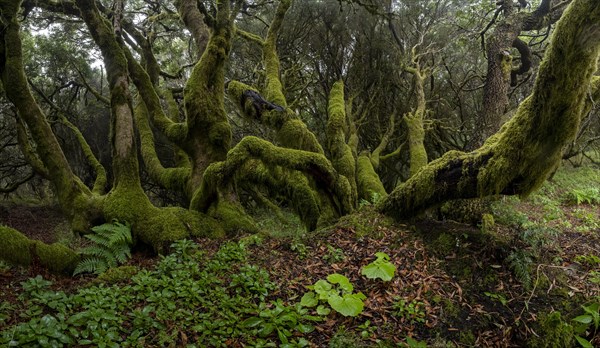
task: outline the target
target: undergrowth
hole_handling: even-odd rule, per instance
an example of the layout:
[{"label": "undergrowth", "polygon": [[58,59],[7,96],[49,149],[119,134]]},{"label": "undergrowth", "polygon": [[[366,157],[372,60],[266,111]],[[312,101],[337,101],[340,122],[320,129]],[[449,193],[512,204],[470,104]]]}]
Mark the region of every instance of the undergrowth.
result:
[{"label": "undergrowth", "polygon": [[279,301],[267,301],[267,295],[276,288],[266,270],[247,263],[247,244],[258,241],[253,239],[226,243],[211,258],[198,249],[197,243],[185,240],[173,244],[174,253],[162,258],[155,269],[138,271],[126,284],[103,284],[84,287],[73,294],[52,290],[52,283],[39,276],[23,282],[19,306],[0,301],[0,346],[32,346],[53,347],[86,345],[112,347],[131,347],[198,346],[225,347],[237,342],[252,346],[302,347],[309,345],[305,339],[297,337],[314,329],[311,323],[322,319],[308,314],[308,310],[298,305],[288,306]]}]

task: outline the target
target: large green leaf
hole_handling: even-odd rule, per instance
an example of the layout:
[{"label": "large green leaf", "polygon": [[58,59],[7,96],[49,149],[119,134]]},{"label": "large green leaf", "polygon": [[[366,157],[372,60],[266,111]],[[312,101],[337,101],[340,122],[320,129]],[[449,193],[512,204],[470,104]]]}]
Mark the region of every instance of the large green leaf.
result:
[{"label": "large green leaf", "polygon": [[305,307],[313,307],[317,305],[318,304],[318,300],[316,297],[314,292],[311,291],[304,294],[300,302],[301,305]]},{"label": "large green leaf", "polygon": [[327,279],[331,284],[338,284],[343,291],[347,293],[352,293],[354,288],[353,287],[348,278],[343,275],[335,273],[328,276]]},{"label": "large green leaf", "polygon": [[370,279],[381,279],[384,281],[390,281],[393,277],[395,273],[396,268],[389,260],[389,256],[385,253],[379,251],[376,255],[377,259],[371,263],[363,267],[360,273]]},{"label": "large green leaf", "polygon": [[329,297],[328,302],[331,307],[335,310],[341,314],[345,316],[350,316],[354,317],[359,315],[364,309],[364,304],[360,296],[364,297],[361,292],[358,294],[347,294],[343,296],[335,295]]}]

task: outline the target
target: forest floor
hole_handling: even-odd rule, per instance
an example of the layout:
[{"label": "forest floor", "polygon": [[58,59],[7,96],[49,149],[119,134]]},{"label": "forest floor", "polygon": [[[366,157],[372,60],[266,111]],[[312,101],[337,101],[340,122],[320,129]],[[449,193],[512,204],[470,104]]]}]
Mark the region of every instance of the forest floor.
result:
[{"label": "forest floor", "polygon": [[[443,207],[410,221],[395,222],[375,212],[366,202],[357,213],[343,218],[334,226],[315,233],[303,233],[297,223],[280,223],[268,219],[264,221],[265,235],[240,236],[233,241],[198,239],[192,247],[184,243],[175,248],[176,257],[154,257],[144,250],[137,250],[124,268],[126,275],[115,273],[99,280],[91,276],[68,277],[50,274],[41,269],[24,269],[0,263],[0,343],[28,346],[51,342],[72,346],[95,346],[105,342],[84,330],[97,330],[119,346],[193,346],[384,347],[516,347],[529,346],[554,347],[586,345],[600,346],[600,335],[596,335],[600,321],[600,169],[562,169],[537,193],[526,199],[496,198],[479,204],[465,203]],[[58,210],[49,207],[0,206],[0,222],[44,242],[69,241],[63,232],[65,223]],[[359,315],[346,317],[329,307],[325,299],[311,304],[305,294],[316,289],[329,279],[327,287],[342,296],[359,293],[364,295],[364,308]],[[132,303],[103,307],[95,316],[117,318],[96,321],[103,331],[77,320],[96,307],[81,304],[90,293],[99,294],[106,289]],[[391,281],[365,278],[361,270],[384,252],[396,269]],[[215,293],[199,290],[204,299],[183,295],[187,278],[199,279],[227,295],[225,300]],[[339,289],[331,274],[341,274],[347,278],[354,289]],[[165,314],[186,309],[185,316],[177,320],[161,314],[163,304]],[[218,312],[193,307],[202,301],[219,308]],[[36,327],[40,323],[58,328],[49,333]],[[206,274],[214,271],[220,275],[207,281]],[[167,276],[176,295],[163,283]],[[117,325],[112,338],[110,325]],[[184,267],[191,259],[195,266]],[[481,221],[481,209],[487,212]],[[173,296],[172,302],[160,302]],[[456,222],[463,219],[476,223]]]}]

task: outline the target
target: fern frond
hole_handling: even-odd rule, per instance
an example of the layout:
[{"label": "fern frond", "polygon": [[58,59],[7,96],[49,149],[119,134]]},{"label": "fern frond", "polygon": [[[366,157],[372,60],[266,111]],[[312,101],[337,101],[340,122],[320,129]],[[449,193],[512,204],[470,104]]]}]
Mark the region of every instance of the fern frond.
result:
[{"label": "fern frond", "polygon": [[107,270],[108,267],[105,261],[99,258],[86,258],[80,262],[76,267],[73,275],[84,273],[91,273],[100,274]]},{"label": "fern frond", "polygon": [[120,244],[124,245],[128,245],[132,244],[132,238],[130,228],[127,226],[119,223],[113,230],[111,234],[109,239],[110,245],[116,245]]},{"label": "fern frond", "polygon": [[130,227],[115,221],[111,223],[97,226],[91,229],[96,233],[84,236],[95,244],[80,251],[80,254],[90,256],[77,265],[74,275],[87,272],[99,274],[110,268],[118,266],[118,264],[126,262],[131,256],[130,248],[132,241]]},{"label": "fern frond", "polygon": [[123,263],[127,261],[127,259],[131,257],[131,254],[129,245],[125,244],[118,244],[120,245],[115,245],[110,248],[110,251],[113,256],[118,262],[119,263]]},{"label": "fern frond", "polygon": [[101,245],[105,247],[109,247],[110,245],[110,239],[100,233],[95,233],[97,234],[87,234],[83,237],[85,237],[94,243],[98,245]]},{"label": "fern frond", "polygon": [[104,247],[99,245],[93,245],[84,249],[79,252],[83,255],[85,255],[96,258],[107,259],[114,258],[114,256],[110,249]]}]

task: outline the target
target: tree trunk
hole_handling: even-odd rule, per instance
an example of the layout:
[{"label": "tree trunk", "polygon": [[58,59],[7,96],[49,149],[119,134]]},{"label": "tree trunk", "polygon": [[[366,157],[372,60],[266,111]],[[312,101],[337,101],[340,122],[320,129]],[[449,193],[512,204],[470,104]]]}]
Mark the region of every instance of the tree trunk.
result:
[{"label": "tree trunk", "polygon": [[382,212],[398,218],[409,217],[429,207],[452,199],[482,197],[497,194],[517,194],[525,196],[540,186],[560,163],[563,147],[576,136],[585,99],[597,65],[600,48],[600,2],[593,0],[575,0],[560,20],[539,70],[539,74],[532,93],[520,106],[515,115],[503,128],[501,132],[493,136],[480,148],[470,153],[450,152],[425,167],[416,175],[398,187],[378,207]]}]

